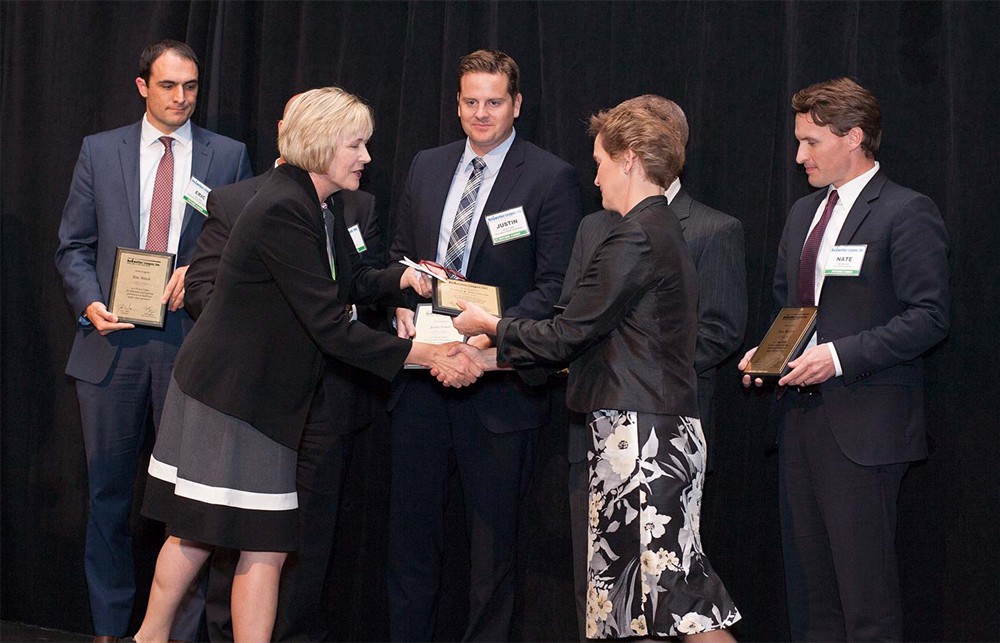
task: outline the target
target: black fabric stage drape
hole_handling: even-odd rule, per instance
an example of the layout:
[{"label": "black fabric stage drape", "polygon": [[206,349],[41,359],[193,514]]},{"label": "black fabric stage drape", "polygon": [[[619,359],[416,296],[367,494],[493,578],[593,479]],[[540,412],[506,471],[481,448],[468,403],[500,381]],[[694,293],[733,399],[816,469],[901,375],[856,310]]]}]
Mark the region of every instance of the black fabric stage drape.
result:
[{"label": "black fabric stage drape", "polygon": [[[164,36],[189,42],[203,59],[197,123],[248,143],[256,171],[266,170],[276,156],[275,125],[287,97],[300,90],[335,83],[369,100],[377,116],[363,188],[376,194],[383,223],[391,227],[395,200],[414,152],[461,136],[455,104],[457,58],[478,47],[501,48],[521,64],[524,101],[517,131],[577,167],[590,210],[599,207],[585,119],[593,112],[640,93],[660,93],[682,104],[692,124],[684,184],[698,198],[741,219],[746,229],[750,317],[746,345],[753,346],[767,326],[776,247],[790,203],[811,190],[795,163],[791,93],[813,81],[852,75],[880,98],[886,123],[880,162],[892,179],[931,196],[941,209],[951,237],[953,303],[951,336],[928,359],[927,409],[933,455],[912,468],[902,487],[899,536],[908,640],[1000,640],[999,423],[997,419],[1000,271],[997,267],[1000,125],[996,96],[1000,74],[997,2],[191,2],[2,2],[2,618],[76,631],[91,631],[82,562],[86,506],[86,471],[74,388],[63,372],[75,325],[53,263],[56,233],[82,137],[136,121],[144,110],[133,83],[142,47]],[[768,398],[741,390],[733,360],[722,368],[713,473],[707,483],[702,523],[706,551],[745,616],[735,632],[746,641],[787,638],[776,501],[776,456],[767,446]],[[331,578],[330,614],[340,640],[381,640],[387,637],[384,573],[387,494],[387,423],[383,414],[357,442]],[[524,514],[517,638],[529,640],[567,640],[575,637],[562,422],[541,433],[540,455]],[[460,636],[466,606],[460,497],[455,494],[438,631],[440,639]],[[142,585],[147,589],[159,527],[136,516]]]}]

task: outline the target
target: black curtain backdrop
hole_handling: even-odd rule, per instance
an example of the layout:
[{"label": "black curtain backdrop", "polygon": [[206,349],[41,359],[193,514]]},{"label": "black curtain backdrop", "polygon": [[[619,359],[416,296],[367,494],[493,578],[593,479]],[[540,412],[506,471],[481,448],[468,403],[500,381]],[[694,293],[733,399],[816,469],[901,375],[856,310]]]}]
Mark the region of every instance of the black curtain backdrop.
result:
[{"label": "black curtain backdrop", "polygon": [[[376,114],[371,163],[361,187],[377,194],[380,218],[390,230],[401,181],[416,150],[458,139],[455,68],[460,55],[481,47],[505,49],[521,66],[524,101],[517,132],[575,165],[590,209],[599,207],[585,120],[590,113],[640,93],[661,93],[684,106],[692,126],[684,184],[700,199],[741,219],[746,229],[750,317],[745,348],[755,344],[767,326],[776,247],[791,203],[811,190],[795,163],[791,93],[812,82],[843,75],[854,76],[880,98],[885,120],[881,165],[894,180],[929,195],[940,206],[951,237],[952,334],[927,360],[927,418],[933,453],[903,480],[898,536],[909,640],[999,640],[1000,636],[998,421],[997,414],[1000,271],[997,267],[1000,123],[996,95],[1000,72],[1000,4],[993,2],[188,2],[2,2],[2,544],[2,618],[87,633],[91,630],[82,561],[86,508],[86,472],[74,386],[63,374],[75,325],[53,263],[59,220],[83,136],[136,121],[144,109],[134,86],[139,53],[148,42],[165,37],[188,41],[202,58],[202,81],[196,123],[248,143],[256,171],[266,169],[276,156],[275,123],[288,96],[310,87],[337,84],[369,100]],[[769,397],[742,391],[733,359],[722,368],[714,472],[708,479],[701,523],[706,550],[745,616],[735,633],[744,640],[787,639],[776,501],[776,456],[767,446]],[[339,640],[379,640],[387,638],[384,568],[388,485],[386,419],[381,413],[372,429],[358,436],[335,554],[329,612]],[[566,641],[575,637],[561,386],[552,384],[557,421],[540,435],[540,454],[523,518],[517,639]],[[448,640],[460,636],[467,609],[460,499],[450,504],[449,546],[437,636]],[[142,591],[146,591],[161,530],[136,516]]]}]

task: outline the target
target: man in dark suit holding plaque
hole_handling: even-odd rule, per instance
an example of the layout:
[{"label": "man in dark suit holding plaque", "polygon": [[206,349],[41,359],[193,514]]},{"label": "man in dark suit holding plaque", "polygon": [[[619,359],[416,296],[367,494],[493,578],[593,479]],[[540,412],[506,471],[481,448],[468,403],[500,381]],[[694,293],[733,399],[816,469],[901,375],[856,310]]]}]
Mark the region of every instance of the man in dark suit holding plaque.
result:
[{"label": "man in dark suit holding plaque", "polygon": [[[463,486],[471,553],[470,617],[464,640],[508,640],[513,610],[518,509],[531,464],[535,432],[550,420],[546,389],[528,387],[513,373],[490,373],[464,391],[442,391],[426,373],[416,372],[403,375],[394,396],[390,439],[392,463],[388,579],[391,639],[424,642],[432,637],[443,550],[444,496],[450,471],[457,467]],[[505,315],[543,319],[552,315],[581,214],[578,176],[570,165],[522,139],[512,128],[521,106],[516,62],[500,51],[477,51],[462,58],[459,67],[458,113],[467,138],[444,146],[419,152],[412,162],[397,217],[391,259],[433,260],[477,283],[499,286]],[[413,310],[397,310],[397,331],[405,337],[413,333]],[[472,345],[488,346],[488,337],[471,338]],[[499,221],[515,221],[501,230]]]},{"label": "man in dark suit holding plaque", "polygon": [[[291,554],[283,566],[273,638],[277,641],[294,640],[325,640],[328,635],[328,615],[321,603],[334,541],[340,499],[350,457],[354,433],[371,424],[371,386],[375,385],[367,374],[344,364],[337,364],[325,370],[303,433],[297,456],[296,490],[298,495],[300,540],[299,549]],[[257,177],[215,190],[208,197],[208,215],[187,275],[187,308],[196,319],[208,303],[213,290],[222,254],[231,232],[244,208],[272,173],[273,168]],[[328,205],[335,216],[343,216],[359,256],[353,258],[375,268],[379,263],[379,232],[374,195],[363,191],[340,190],[328,199]],[[230,614],[230,595],[238,552],[216,549],[212,558],[206,607],[209,638],[213,641],[232,641],[233,635]],[[286,102],[285,113],[299,95]],[[275,165],[285,162],[279,158]]]},{"label": "man in dark suit holding plaque", "polygon": [[[157,427],[176,352],[194,321],[183,308],[185,273],[204,219],[204,191],[252,176],[245,145],[200,128],[189,121],[195,109],[199,80],[197,55],[184,43],[167,40],[149,45],[140,57],[140,73],[135,83],[147,106],[144,118],[133,125],[89,136],[84,140],[61,221],[56,261],[74,314],[79,317],[66,373],[76,379],[88,468],[89,504],[85,564],[94,627],[99,639],[113,639],[127,634],[135,589],[129,519],[136,465],[150,408]],[[176,254],[176,267],[163,295],[168,308],[164,328],[138,328],[107,310],[118,246]],[[201,603],[187,624],[179,617],[175,637],[195,640]]]},{"label": "man in dark suit holding plaque", "polygon": [[[909,462],[927,457],[923,407],[923,354],[946,337],[949,328],[948,239],[939,211],[930,198],[891,182],[875,160],[881,137],[881,112],[875,96],[852,80],[843,78],[812,85],[793,96],[798,163],[804,166],[810,185],[822,189],[795,202],[788,217],[779,247],[774,282],[776,307],[819,306],[815,335],[778,384],[784,390],[777,401],[779,421],[779,505],[792,640],[901,640],[902,614],[895,544],[897,496]],[[753,348],[739,365],[745,369]]]}]

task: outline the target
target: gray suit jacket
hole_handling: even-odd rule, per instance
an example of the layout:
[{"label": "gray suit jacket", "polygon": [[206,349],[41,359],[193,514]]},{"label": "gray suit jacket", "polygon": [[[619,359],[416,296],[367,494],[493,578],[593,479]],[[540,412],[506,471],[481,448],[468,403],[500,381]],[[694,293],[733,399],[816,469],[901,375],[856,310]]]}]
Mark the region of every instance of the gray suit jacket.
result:
[{"label": "gray suit jacket", "polygon": [[740,221],[693,199],[683,186],[670,205],[680,222],[686,243],[696,267],[699,283],[699,308],[695,366],[698,377],[698,388],[700,416],[708,441],[712,441],[711,437],[714,418],[713,406],[718,365],[738,349],[744,337],[747,315],[745,248],[743,227]]},{"label": "gray suit jacket", "polygon": [[[140,236],[139,223],[140,193],[139,168],[141,122],[89,136],[84,139],[60,225],[56,264],[63,280],[68,300],[74,313],[79,315],[94,301],[108,302],[117,246],[137,248]],[[192,174],[211,188],[252,177],[252,173],[245,145],[192,124]],[[102,337],[86,320],[80,319],[66,371],[69,376],[96,384],[104,379],[117,353],[123,333],[153,332],[141,329],[117,332]],[[204,219],[203,215],[186,206],[175,266],[189,264]],[[183,333],[194,323],[183,309],[169,315],[183,315]]]}]

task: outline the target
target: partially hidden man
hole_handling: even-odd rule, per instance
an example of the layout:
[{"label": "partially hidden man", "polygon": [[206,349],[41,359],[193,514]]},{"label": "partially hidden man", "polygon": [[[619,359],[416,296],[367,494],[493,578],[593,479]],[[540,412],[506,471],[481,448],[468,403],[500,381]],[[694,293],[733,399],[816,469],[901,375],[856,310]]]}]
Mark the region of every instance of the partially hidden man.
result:
[{"label": "partially hidden man", "polygon": [[[924,417],[923,355],[946,337],[949,329],[948,238],[939,210],[928,197],[892,182],[876,160],[881,140],[881,111],[876,96],[850,79],[842,78],[812,85],[792,97],[799,162],[816,192],[798,200],[790,210],[779,246],[773,288],[776,308],[818,305],[817,331],[802,355],[790,363],[791,371],[777,382],[784,390],[777,402],[779,422],[779,506],[791,639],[818,641],[901,640],[904,630],[895,544],[897,497],[909,463],[927,457]],[[739,364],[744,369],[755,348]]]},{"label": "partially hidden man", "polygon": [[[530,470],[536,431],[549,421],[549,400],[545,389],[528,387],[513,373],[489,373],[466,391],[442,391],[426,373],[416,372],[399,380],[393,401],[390,436],[392,469],[390,500],[388,585],[391,638],[396,641],[428,641],[433,633],[443,554],[443,508],[449,473],[457,467],[463,489],[471,554],[469,618],[464,640],[508,640],[514,604],[517,521],[520,503]],[[391,259],[431,260],[476,282],[500,287],[505,315],[538,319],[552,317],[582,211],[578,178],[572,166],[523,139],[513,128],[523,100],[518,88],[519,70],[514,60],[502,52],[480,50],[463,57],[459,64],[458,115],[467,138],[418,153],[412,162],[399,208]],[[501,212],[529,234],[495,244],[490,225]],[[413,310],[397,310],[397,330],[404,337],[412,332]],[[478,348],[489,344],[485,335],[469,339]]]},{"label": "partially hidden man", "polygon": [[[89,511],[86,540],[85,567],[96,640],[113,640],[126,634],[133,605],[135,586],[129,518],[138,457],[149,412],[157,427],[176,352],[194,322],[184,309],[184,277],[205,217],[183,200],[194,178],[210,188],[253,176],[244,144],[203,129],[189,121],[195,109],[199,83],[198,58],[187,44],[165,39],[151,45],[142,53],[136,86],[146,105],[144,118],[131,125],[85,137],[61,220],[56,261],[72,310],[79,318],[66,373],[76,380],[88,469]],[[168,306],[164,329],[139,328],[121,321],[107,309],[117,246],[176,253],[175,269],[163,297]],[[202,602],[193,600],[175,626],[174,639],[196,640]]]}]

